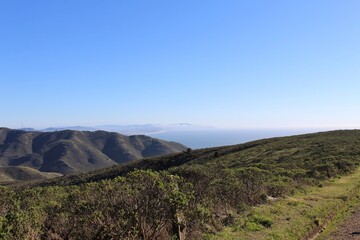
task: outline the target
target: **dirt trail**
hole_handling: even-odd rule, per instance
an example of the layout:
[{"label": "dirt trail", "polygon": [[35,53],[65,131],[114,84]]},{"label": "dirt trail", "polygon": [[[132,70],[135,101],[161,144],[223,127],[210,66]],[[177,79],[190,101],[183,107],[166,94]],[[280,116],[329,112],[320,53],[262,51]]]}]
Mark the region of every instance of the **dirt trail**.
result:
[{"label": "dirt trail", "polygon": [[360,240],[360,208],[357,208],[353,214],[349,216],[347,220],[342,224],[340,225],[336,231],[331,234],[329,239],[334,240],[345,240],[358,239]]}]

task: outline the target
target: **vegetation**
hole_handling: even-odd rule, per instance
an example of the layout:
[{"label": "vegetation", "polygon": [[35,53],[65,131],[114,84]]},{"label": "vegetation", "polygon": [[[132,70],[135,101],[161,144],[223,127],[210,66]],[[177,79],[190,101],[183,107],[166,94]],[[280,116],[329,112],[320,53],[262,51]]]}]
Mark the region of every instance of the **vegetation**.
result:
[{"label": "vegetation", "polygon": [[[358,169],[360,156],[360,131],[336,131],[282,138],[267,139],[234,146],[197,150],[186,150],[181,154],[149,159],[85,174],[26,184],[9,185],[0,189],[0,238],[7,239],[199,239],[205,235],[210,236],[229,226],[240,232],[270,232],[278,226],[277,214],[290,209],[311,209],[316,211],[305,219],[312,219],[308,231],[315,226],[320,226],[325,216],[336,205],[326,204],[316,200],[319,205],[310,207],[301,200],[271,200],[290,196],[297,199],[300,194],[305,194],[312,189],[323,190],[329,194],[326,198],[331,199],[331,193],[327,189],[328,181],[342,175],[347,175]],[[336,201],[329,201],[336,204],[350,198],[347,191],[337,194],[335,190]],[[295,228],[300,224],[293,222],[302,219],[288,216],[286,221]],[[251,211],[251,207],[271,202],[257,209],[269,209],[265,211]],[[278,239],[285,235],[278,234]],[[306,233],[299,230],[300,235]],[[265,213],[272,210],[271,214]]]},{"label": "vegetation", "polygon": [[229,239],[275,239],[285,239],[289,240],[294,239],[312,239],[315,235],[319,234],[318,239],[329,239],[329,233],[334,230],[334,222],[338,222],[353,206],[360,204],[360,169],[350,175],[337,179],[325,180],[321,186],[315,186],[307,187],[305,191],[300,191],[290,197],[282,198],[264,205],[260,205],[254,208],[249,209],[241,215],[233,225],[223,229],[223,231],[213,236],[207,236],[211,239],[220,239],[224,240]]}]

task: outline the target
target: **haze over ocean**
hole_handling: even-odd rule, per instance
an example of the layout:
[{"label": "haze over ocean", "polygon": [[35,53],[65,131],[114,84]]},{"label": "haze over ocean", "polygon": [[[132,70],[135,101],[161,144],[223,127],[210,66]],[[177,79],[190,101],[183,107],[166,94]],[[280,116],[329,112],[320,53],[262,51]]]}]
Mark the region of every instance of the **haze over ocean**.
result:
[{"label": "haze over ocean", "polygon": [[213,147],[219,146],[232,145],[238,144],[260,139],[267,138],[287,136],[293,135],[297,135],[307,133],[311,133],[321,131],[318,129],[255,129],[242,130],[236,129],[232,129],[222,130],[218,129],[216,130],[190,131],[179,131],[167,132],[161,133],[149,134],[149,136],[166,140],[178,142],[187,146],[194,149]]}]

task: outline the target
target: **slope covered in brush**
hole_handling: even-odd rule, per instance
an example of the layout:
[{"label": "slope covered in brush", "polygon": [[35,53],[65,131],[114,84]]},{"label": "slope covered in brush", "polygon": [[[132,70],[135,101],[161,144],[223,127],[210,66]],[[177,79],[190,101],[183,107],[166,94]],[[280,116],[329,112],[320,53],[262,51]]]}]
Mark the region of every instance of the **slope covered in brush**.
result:
[{"label": "slope covered in brush", "polygon": [[[259,204],[264,204],[273,199],[285,197],[310,187],[321,187],[325,180],[353,172],[359,166],[360,158],[359,144],[360,140],[360,131],[337,131],[261,140],[239,145],[198,150],[193,151],[189,149],[181,153],[162,157],[141,160],[88,173],[67,176],[25,185],[13,185],[13,187],[0,188],[0,230],[2,235],[9,239],[25,239],[31,236],[40,239],[170,239],[201,239],[204,235],[218,232],[225,226],[230,226],[247,213],[248,209]],[[273,227],[273,220],[259,216],[249,216],[250,221],[241,225],[253,232]],[[314,219],[312,224],[320,223]]]}]

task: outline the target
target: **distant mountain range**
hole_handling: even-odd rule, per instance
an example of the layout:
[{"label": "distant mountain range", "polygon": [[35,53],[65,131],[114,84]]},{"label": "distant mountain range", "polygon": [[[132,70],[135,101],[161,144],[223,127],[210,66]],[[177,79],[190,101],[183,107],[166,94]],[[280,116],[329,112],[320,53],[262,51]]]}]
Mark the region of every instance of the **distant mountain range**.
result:
[{"label": "distant mountain range", "polygon": [[19,180],[26,175],[26,179],[39,178],[45,178],[59,175],[88,171],[111,166],[119,163],[123,163],[147,157],[164,155],[184,151],[186,147],[178,143],[165,141],[158,139],[142,135],[125,136],[114,132],[99,131],[95,131],[55,130],[47,132],[35,131],[14,130],[6,128],[0,128],[0,179]]},{"label": "distant mountain range", "polygon": [[205,130],[209,130],[214,129],[213,127],[201,126],[188,123],[177,123],[175,124],[152,124],[130,125],[109,125],[87,126],[76,126],[54,127],[46,128],[42,129],[26,128],[18,129],[20,130],[29,131],[33,131],[50,132],[67,130],[84,131],[96,131],[100,130],[120,133],[122,134],[129,135],[150,134],[166,132],[183,131]]}]

